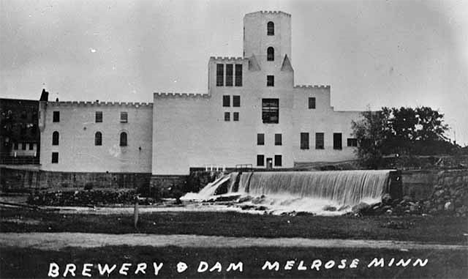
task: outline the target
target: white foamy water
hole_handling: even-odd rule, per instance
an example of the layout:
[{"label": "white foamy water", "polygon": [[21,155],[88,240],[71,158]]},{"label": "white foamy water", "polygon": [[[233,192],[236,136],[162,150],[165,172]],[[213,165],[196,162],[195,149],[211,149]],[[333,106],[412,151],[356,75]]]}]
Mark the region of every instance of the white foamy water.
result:
[{"label": "white foamy water", "polygon": [[234,173],[224,176],[209,184],[197,194],[190,193],[183,197],[184,200],[205,200],[212,199],[220,194],[232,195],[236,193],[241,195],[241,200],[247,200],[236,205],[255,210],[261,210],[276,214],[288,212],[307,212],[322,215],[339,215],[350,211],[353,206],[363,202],[370,204],[379,202],[387,186],[390,170],[362,171],[334,171],[312,172],[258,172]]}]

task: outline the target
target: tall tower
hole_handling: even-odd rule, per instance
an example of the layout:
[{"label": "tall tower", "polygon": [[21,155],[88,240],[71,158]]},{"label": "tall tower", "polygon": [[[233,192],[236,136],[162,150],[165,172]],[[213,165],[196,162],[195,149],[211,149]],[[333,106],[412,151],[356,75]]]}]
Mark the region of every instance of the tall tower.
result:
[{"label": "tall tower", "polygon": [[283,12],[274,11],[272,12],[259,11],[257,12],[246,14],[244,18],[244,58],[250,58],[253,54],[261,65],[269,59],[271,62],[271,57],[268,57],[268,53],[274,53],[274,61],[279,61],[281,64],[286,54],[291,61],[291,15]]}]

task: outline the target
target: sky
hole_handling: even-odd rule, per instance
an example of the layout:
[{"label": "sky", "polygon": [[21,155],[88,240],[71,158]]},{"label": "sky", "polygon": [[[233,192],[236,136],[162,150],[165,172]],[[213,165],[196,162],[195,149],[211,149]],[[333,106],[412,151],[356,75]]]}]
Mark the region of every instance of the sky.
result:
[{"label": "sky", "polygon": [[331,85],[332,104],[336,110],[376,110],[382,107],[429,106],[444,114],[445,121],[451,128],[446,135],[464,147],[468,142],[468,0],[321,0],[317,1],[297,0],[218,1],[200,0],[165,0],[113,1],[100,0],[48,1],[0,0],[0,97],[6,98],[39,99],[43,87],[50,92],[49,99],[67,101],[95,101],[152,102],[153,92],[182,92],[207,93],[207,65],[210,56],[242,56],[242,34],[243,16],[247,13],[263,10],[282,11],[292,14],[292,64],[295,69],[295,85]]}]

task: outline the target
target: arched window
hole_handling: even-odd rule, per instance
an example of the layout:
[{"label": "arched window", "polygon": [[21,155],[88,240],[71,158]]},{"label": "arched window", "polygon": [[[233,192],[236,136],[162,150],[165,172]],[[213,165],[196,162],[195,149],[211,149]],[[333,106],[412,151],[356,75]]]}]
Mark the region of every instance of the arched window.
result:
[{"label": "arched window", "polygon": [[53,131],[52,141],[52,145],[59,145],[59,132],[55,131],[54,133]]},{"label": "arched window", "polygon": [[127,134],[126,132],[122,132],[120,135],[120,146],[127,146]]},{"label": "arched window", "polygon": [[95,135],[95,145],[97,146],[101,146],[102,144],[102,133],[100,132],[96,132]]},{"label": "arched window", "polygon": [[269,36],[273,36],[274,34],[274,23],[271,21],[267,23],[267,35]]},{"label": "arched window", "polygon": [[268,47],[267,50],[267,61],[274,61],[274,48],[272,47]]}]

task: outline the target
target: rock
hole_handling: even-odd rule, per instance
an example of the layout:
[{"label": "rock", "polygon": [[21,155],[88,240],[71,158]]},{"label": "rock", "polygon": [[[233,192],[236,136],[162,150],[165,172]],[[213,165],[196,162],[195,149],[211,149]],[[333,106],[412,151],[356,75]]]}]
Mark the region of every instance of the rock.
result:
[{"label": "rock", "polygon": [[434,194],[435,197],[439,197],[443,194],[444,194],[445,191],[443,190],[437,190]]},{"label": "rock", "polygon": [[414,200],[409,196],[408,197],[407,195],[403,197],[403,201],[410,202]]},{"label": "rock", "polygon": [[370,208],[370,205],[366,203],[362,202],[352,207],[352,212],[357,213],[363,214],[368,212]]},{"label": "rock", "polygon": [[330,211],[334,212],[332,211],[337,211],[337,208],[336,207],[327,205],[328,206],[324,206],[323,209],[325,211]]},{"label": "rock", "polygon": [[250,196],[243,196],[245,197],[240,197],[238,201],[239,203],[246,202],[252,200],[252,197]]},{"label": "rock", "polygon": [[388,205],[391,204],[392,200],[391,196],[389,196],[391,195],[387,193],[383,195],[382,198],[382,202],[384,205]]},{"label": "rock", "polygon": [[447,202],[446,204],[445,202],[444,209],[447,211],[453,211],[454,209],[454,204],[451,202]]}]

